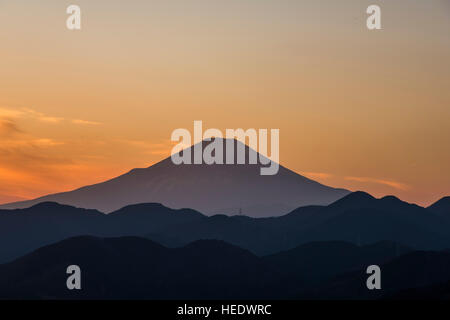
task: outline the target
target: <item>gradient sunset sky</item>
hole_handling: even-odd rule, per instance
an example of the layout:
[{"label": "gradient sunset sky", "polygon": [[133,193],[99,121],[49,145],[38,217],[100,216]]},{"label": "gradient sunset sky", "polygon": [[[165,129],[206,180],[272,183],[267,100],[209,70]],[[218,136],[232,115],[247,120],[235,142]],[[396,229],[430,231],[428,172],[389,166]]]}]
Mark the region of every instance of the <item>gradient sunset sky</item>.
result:
[{"label": "gradient sunset sky", "polygon": [[[392,194],[410,202],[427,205],[450,193],[450,0],[397,0],[393,1],[337,0],[202,0],[121,1],[111,0],[34,1],[24,0],[0,0],[0,203],[36,197],[106,180],[136,167],[146,167],[170,155],[172,131],[178,127],[192,130],[193,120],[202,120],[205,128],[280,128],[280,163],[290,169],[327,185],[365,191],[377,196]],[[366,27],[366,7],[376,3],[382,7],[382,31],[369,31]],[[80,5],[82,12],[82,31],[66,30],[66,8],[71,4]]]}]

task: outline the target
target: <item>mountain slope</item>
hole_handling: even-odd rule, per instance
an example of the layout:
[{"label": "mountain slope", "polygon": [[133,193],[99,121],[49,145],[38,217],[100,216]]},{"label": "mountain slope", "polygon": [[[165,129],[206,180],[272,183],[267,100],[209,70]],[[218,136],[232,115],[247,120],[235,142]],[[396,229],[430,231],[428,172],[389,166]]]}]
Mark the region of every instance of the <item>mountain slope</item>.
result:
[{"label": "mountain slope", "polygon": [[[277,284],[277,276],[266,268],[257,257],[244,250],[219,241],[200,241],[178,249],[168,249],[149,240],[131,237],[106,239],[90,237],[76,237],[40,249],[11,263],[0,266],[0,298],[17,299],[178,299],[221,299],[265,298]],[[69,265],[78,265],[81,270],[81,290],[69,291],[66,286],[66,270]]]},{"label": "mountain slope", "polygon": [[[294,298],[317,299],[374,299],[393,296],[406,289],[445,283],[450,279],[450,254],[446,252],[413,252],[394,243],[382,242],[367,246],[357,246],[342,242],[309,243],[289,251],[261,258],[247,251],[221,241],[211,240],[197,241],[181,248],[167,248],[148,240],[136,237],[100,238],[83,236],[72,238],[39,249],[10,263],[0,265],[0,299],[233,299],[290,299]],[[372,292],[365,287],[367,276],[365,269],[372,264],[382,265],[382,291]],[[81,269],[81,290],[68,290],[66,286],[67,275],[66,270],[69,265],[78,265]]]},{"label": "mountain slope", "polygon": [[[48,201],[80,207],[96,209],[107,213],[131,204],[151,202],[161,203],[172,208],[191,208],[209,215],[218,213],[231,214],[237,214],[242,207],[242,214],[259,217],[263,216],[282,215],[300,206],[309,205],[326,205],[348,194],[347,190],[331,188],[306,178],[280,166],[278,174],[271,176],[260,176],[260,165],[245,164],[223,165],[208,165],[204,164],[196,165],[174,165],[170,157],[148,168],[134,169],[123,175],[105,182],[85,187],[72,191],[50,195],[33,200],[13,203],[0,206],[4,209],[25,208],[41,202]],[[253,150],[245,146],[246,160]],[[226,149],[224,144],[224,160],[226,157]],[[238,144],[243,145],[236,141],[235,150]]]},{"label": "mountain slope", "polygon": [[367,290],[366,283],[368,276],[364,269],[338,276],[324,285],[302,295],[310,298],[327,299],[395,299],[414,297],[414,292],[419,296],[426,298],[426,294],[433,296],[433,289],[420,293],[420,289],[414,290],[414,288],[435,287],[436,294],[440,295],[445,290],[440,289],[450,280],[450,253],[442,251],[441,252],[429,251],[415,251],[406,254],[380,265],[381,273],[381,290]]},{"label": "mountain slope", "polygon": [[267,218],[253,218],[245,216],[234,216],[216,215],[208,217],[192,209],[172,209],[154,203],[131,205],[106,215],[95,210],[89,210],[53,203],[43,203],[27,209],[0,210],[0,242],[7,245],[0,246],[0,263],[16,258],[38,248],[70,237],[86,235],[105,237],[134,236],[145,237],[169,247],[180,247],[197,240],[207,239],[222,240],[250,251],[261,256],[294,248],[302,244],[315,241],[341,241],[364,245],[386,240],[400,243],[416,249],[431,250],[450,248],[450,221],[424,208],[403,202],[393,197],[375,198],[363,192],[355,192],[327,206],[309,206],[299,208],[284,216]]},{"label": "mountain slope", "polygon": [[182,245],[198,239],[220,239],[247,249],[259,255],[265,255],[292,248],[304,243],[315,241],[344,241],[357,244],[368,244],[386,240],[401,243],[413,248],[422,249],[442,249],[450,246],[450,222],[424,208],[404,202],[392,196],[376,199],[368,194],[361,192],[355,192],[327,206],[312,206],[299,208],[287,215],[280,217],[255,219],[237,216],[233,217],[219,216],[214,216],[207,219],[192,221],[182,225],[173,224],[147,236],[152,239],[163,242],[167,245]]},{"label": "mountain slope", "polygon": [[347,242],[339,241],[331,241],[327,242],[312,242],[301,245],[293,249],[263,257],[264,261],[275,270],[284,275],[286,279],[298,281],[304,284],[315,285],[322,283],[339,274],[363,269],[370,265],[375,264],[380,265],[411,251],[412,249],[393,242],[385,241],[363,246],[359,246]]},{"label": "mountain slope", "polygon": [[0,210],[0,244],[0,263],[8,261],[38,248],[44,245],[50,244],[77,235],[88,235],[93,234],[100,235],[106,216],[102,213],[96,210],[89,210],[72,207],[49,202],[44,202],[26,209],[4,210]]},{"label": "mountain slope", "polygon": [[388,240],[402,243],[417,249],[443,249],[448,245],[450,224],[447,220],[422,207],[404,202],[395,197],[391,196],[376,199],[369,195],[361,192],[355,192],[324,208],[320,214],[327,218],[303,233],[303,237],[309,241],[319,240],[323,241],[338,240],[364,244],[376,242],[382,240]]},{"label": "mountain slope", "polygon": [[128,206],[109,215],[104,214],[96,210],[88,210],[50,202],[44,202],[26,209],[0,210],[0,243],[5,244],[0,246],[0,263],[5,262],[23,255],[43,246],[51,244],[71,237],[87,235],[104,237],[133,236],[141,236],[161,229],[171,224],[183,224],[188,222],[207,218],[201,214],[191,209],[174,210],[154,203]]},{"label": "mountain slope", "polygon": [[432,212],[448,219],[450,219],[450,197],[444,197],[427,208]]}]

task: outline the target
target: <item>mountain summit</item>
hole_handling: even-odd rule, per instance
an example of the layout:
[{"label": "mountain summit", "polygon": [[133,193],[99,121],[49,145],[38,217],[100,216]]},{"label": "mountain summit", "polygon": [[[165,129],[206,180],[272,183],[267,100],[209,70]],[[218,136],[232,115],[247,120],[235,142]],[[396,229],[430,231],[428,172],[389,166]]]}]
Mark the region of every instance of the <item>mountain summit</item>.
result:
[{"label": "mountain summit", "polygon": [[[347,195],[349,191],[342,189],[337,189],[326,186],[302,176],[282,166],[276,175],[268,176],[260,175],[260,164],[231,164],[185,164],[175,165],[170,156],[164,160],[149,167],[134,169],[123,175],[104,182],[80,188],[72,191],[49,195],[32,200],[12,203],[0,206],[1,209],[11,209],[28,207],[44,201],[50,201],[74,206],[99,210],[103,212],[110,212],[131,204],[151,202],[156,202],[172,208],[192,208],[209,215],[220,213],[231,215],[240,214],[257,217],[283,215],[300,206],[311,205],[327,205]],[[257,152],[240,142],[235,141],[235,150],[239,147],[244,147],[246,154],[246,160],[251,152]],[[192,155],[194,146],[190,146]]]},{"label": "mountain summit", "polygon": [[441,216],[445,217],[450,218],[450,196],[448,196],[441,199],[430,206],[427,208],[431,211]]}]

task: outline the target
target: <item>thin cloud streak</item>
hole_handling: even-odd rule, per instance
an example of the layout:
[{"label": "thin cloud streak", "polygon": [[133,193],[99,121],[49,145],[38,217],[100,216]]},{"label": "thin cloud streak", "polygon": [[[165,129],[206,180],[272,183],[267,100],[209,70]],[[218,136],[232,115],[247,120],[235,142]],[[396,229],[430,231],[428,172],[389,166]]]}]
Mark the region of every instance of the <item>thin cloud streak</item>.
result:
[{"label": "thin cloud streak", "polygon": [[333,174],[321,172],[301,172],[299,173],[309,178],[314,179],[329,179],[333,177]]},{"label": "thin cloud streak", "polygon": [[0,118],[15,119],[26,118],[35,120],[46,123],[53,124],[58,124],[64,121],[69,121],[74,124],[81,125],[94,125],[92,126],[102,125],[103,123],[97,121],[93,121],[80,119],[67,119],[63,117],[52,116],[35,110],[31,108],[23,108],[15,109],[0,107]]},{"label": "thin cloud streak", "polygon": [[102,123],[100,122],[92,121],[77,119],[73,119],[72,122],[73,124],[84,125],[90,125],[95,126],[102,125]]},{"label": "thin cloud streak", "polygon": [[410,187],[406,184],[399,182],[385,179],[381,179],[366,177],[360,177],[348,176],[343,179],[350,181],[353,181],[367,183],[374,183],[384,185],[400,190],[405,191],[410,189]]},{"label": "thin cloud streak", "polygon": [[22,133],[22,131],[14,120],[7,118],[0,118],[0,137],[10,137],[10,136],[18,133]]}]

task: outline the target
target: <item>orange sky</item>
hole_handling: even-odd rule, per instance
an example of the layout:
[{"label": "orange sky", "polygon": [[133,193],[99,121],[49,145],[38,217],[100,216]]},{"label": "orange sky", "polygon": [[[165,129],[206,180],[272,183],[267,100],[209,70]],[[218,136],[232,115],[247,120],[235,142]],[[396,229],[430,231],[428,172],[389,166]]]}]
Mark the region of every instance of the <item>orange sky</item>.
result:
[{"label": "orange sky", "polygon": [[[136,167],[146,167],[170,154],[170,133],[177,128],[192,128],[193,120],[202,120],[205,128],[280,128],[280,163],[291,169],[328,185],[366,191],[378,196],[393,194],[407,201],[428,204],[450,193],[450,21],[450,5],[444,0],[402,0],[394,1],[336,0],[308,1],[276,0],[180,1],[103,1],[50,1],[0,0],[0,203],[67,190],[108,179]],[[368,31],[365,26],[365,9],[372,3],[381,4],[383,31]],[[65,27],[65,7],[75,2],[82,8],[82,31],[68,31]]]}]

